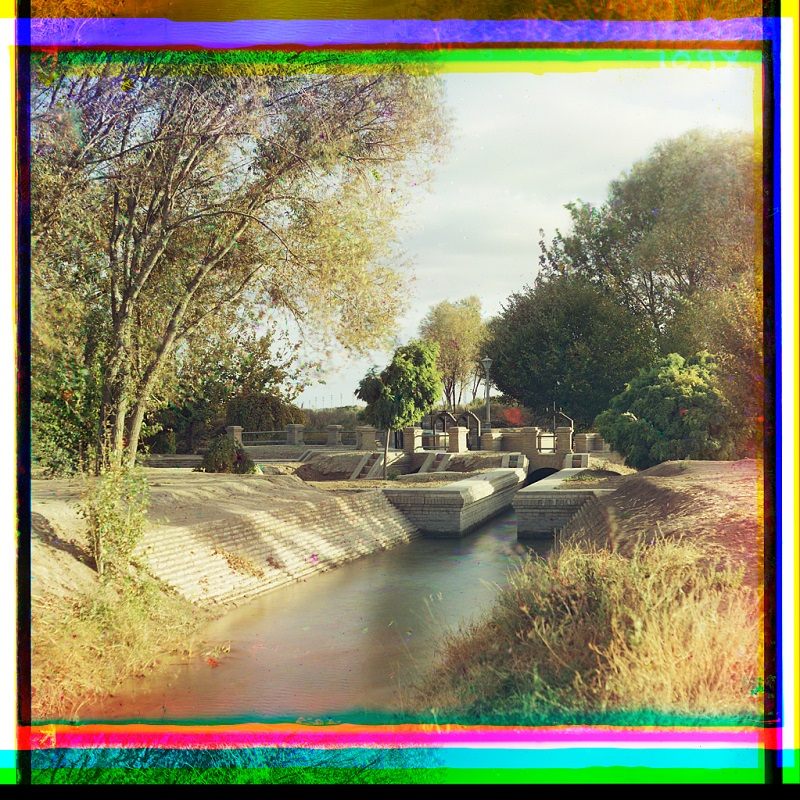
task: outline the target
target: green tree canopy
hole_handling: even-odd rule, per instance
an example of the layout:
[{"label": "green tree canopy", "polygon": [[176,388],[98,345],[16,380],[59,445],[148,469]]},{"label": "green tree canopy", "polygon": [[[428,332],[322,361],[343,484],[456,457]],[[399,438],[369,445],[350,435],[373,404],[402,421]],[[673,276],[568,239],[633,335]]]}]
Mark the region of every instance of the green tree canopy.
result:
[{"label": "green tree canopy", "polygon": [[395,350],[391,362],[379,374],[374,366],[361,381],[355,393],[356,397],[367,404],[363,414],[367,422],[386,431],[383,474],[386,479],[389,436],[390,432],[417,422],[434,408],[442,393],[442,376],[437,364],[439,347],[437,343],[420,340],[416,340]]},{"label": "green tree canopy", "polygon": [[558,232],[549,246],[542,240],[540,262],[544,275],[579,275],[613,300],[646,319],[665,348],[675,347],[676,337],[670,326],[687,304],[705,295],[725,291],[729,285],[744,276],[751,278],[760,262],[760,186],[761,154],[755,149],[753,137],[740,133],[714,133],[696,130],[658,144],[646,159],[636,163],[629,172],[611,183],[608,200],[600,207],[580,201],[568,204],[573,230],[567,235]]},{"label": "green tree canopy", "polygon": [[400,296],[402,256],[395,248],[400,214],[410,198],[413,185],[424,182],[442,152],[446,127],[441,81],[395,68],[369,74],[340,70],[327,73],[288,68],[178,71],[166,55],[141,52],[127,58],[103,60],[68,55],[33,60],[31,99],[31,216],[32,282],[41,289],[39,313],[46,314],[66,297],[82,319],[76,331],[91,321],[98,378],[98,440],[114,462],[134,458],[144,418],[181,343],[201,340],[214,316],[232,307],[288,314],[301,324],[305,339],[362,352],[387,343],[403,307],[384,298]]},{"label": "green tree canopy", "polygon": [[702,352],[686,360],[678,354],[670,354],[655,366],[642,372],[630,382],[625,391],[612,399],[609,408],[597,417],[596,424],[602,436],[614,449],[625,457],[626,464],[637,469],[646,469],[664,461],[677,459],[724,460],[736,457],[742,438],[740,415],[732,408],[719,388],[717,363],[709,353]]},{"label": "green tree canopy", "polygon": [[477,388],[476,373],[479,381],[483,371],[476,366],[481,355],[480,348],[485,335],[485,326],[481,317],[481,302],[477,296],[471,296],[458,301],[444,301],[430,308],[420,325],[419,332],[421,337],[439,344],[438,364],[442,374],[446,401],[451,410],[461,404],[464,390],[469,384],[473,389],[473,398]]},{"label": "green tree canopy", "polygon": [[493,383],[506,395],[539,414],[554,402],[582,427],[589,427],[600,412],[606,409],[611,398],[624,389],[626,382],[642,368],[652,363],[654,352],[651,334],[640,318],[579,278],[570,276],[556,276],[548,280],[539,278],[533,286],[511,296],[498,316],[490,320],[485,350],[492,360],[490,376]]},{"label": "green tree canopy", "polygon": [[[161,390],[153,395],[153,408],[145,418],[144,437],[149,433],[151,438],[146,442],[152,449],[167,446],[166,452],[193,453],[206,444],[226,424],[244,424],[226,422],[227,405],[237,396],[269,396],[270,400],[286,406],[303,388],[307,366],[297,360],[298,345],[290,342],[280,331],[246,326],[220,329],[192,347],[180,347],[173,364],[166,367]],[[271,423],[264,427],[247,427],[248,431],[272,429]]]}]

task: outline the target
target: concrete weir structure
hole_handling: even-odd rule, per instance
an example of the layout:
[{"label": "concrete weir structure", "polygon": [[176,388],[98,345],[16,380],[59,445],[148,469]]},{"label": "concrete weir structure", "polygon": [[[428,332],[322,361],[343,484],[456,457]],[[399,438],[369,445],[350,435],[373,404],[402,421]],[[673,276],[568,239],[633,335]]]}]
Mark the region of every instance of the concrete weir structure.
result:
[{"label": "concrete weir structure", "polygon": [[517,491],[512,503],[517,519],[517,538],[548,539],[554,537],[561,528],[565,527],[586,502],[597,496],[607,493],[614,490],[580,488],[580,484],[563,484],[566,480],[584,471],[580,468],[567,468]]},{"label": "concrete weir structure", "polygon": [[453,483],[447,486],[432,488],[386,488],[382,491],[386,497],[416,528],[426,536],[447,538],[460,537],[510,506],[514,495],[527,478],[527,471],[522,468],[501,468],[488,471]]}]

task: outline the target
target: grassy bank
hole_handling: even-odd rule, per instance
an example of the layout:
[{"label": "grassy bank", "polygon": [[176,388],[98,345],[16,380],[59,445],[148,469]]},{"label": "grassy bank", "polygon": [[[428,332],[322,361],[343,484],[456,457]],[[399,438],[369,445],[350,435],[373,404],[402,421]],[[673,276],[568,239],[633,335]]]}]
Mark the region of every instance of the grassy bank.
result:
[{"label": "grassy bank", "polygon": [[122,581],[97,582],[96,592],[80,594],[67,602],[62,598],[37,597],[33,599],[31,613],[32,665],[32,717],[34,721],[72,720],[78,717],[84,705],[112,694],[124,680],[141,675],[165,659],[190,655],[196,646],[195,635],[198,627],[211,617],[176,594],[166,591],[145,574],[139,572]]},{"label": "grassy bank", "polygon": [[697,723],[714,720],[743,724],[757,722],[762,706],[761,628],[758,598],[741,584],[742,574],[726,567],[722,555],[701,543],[663,538],[627,557],[605,550],[587,550],[568,544],[546,559],[529,560],[499,595],[495,608],[478,623],[450,637],[433,672],[407,696],[405,711],[441,722],[550,724],[557,723],[666,724],[678,720]]},{"label": "grassy bank", "polygon": [[[33,721],[76,720],[85,705],[113,694],[122,682],[158,665],[163,658],[191,655],[196,629],[211,616],[152,578],[134,552],[142,539],[149,500],[149,485],[143,469],[110,468],[97,478],[86,478],[77,512],[86,521],[78,537],[66,546],[46,520],[39,530],[62,555],[65,547],[84,565],[80,578],[67,593],[50,592],[45,584],[31,599],[31,714]],[[63,561],[50,564],[51,575],[68,565]],[[40,579],[47,571],[39,570]]]}]

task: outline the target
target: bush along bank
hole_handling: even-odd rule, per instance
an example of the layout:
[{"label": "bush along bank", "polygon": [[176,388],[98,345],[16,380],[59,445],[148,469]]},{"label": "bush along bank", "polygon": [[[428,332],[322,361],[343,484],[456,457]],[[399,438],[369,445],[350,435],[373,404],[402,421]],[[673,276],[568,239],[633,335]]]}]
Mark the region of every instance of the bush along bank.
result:
[{"label": "bush along bank", "polygon": [[759,603],[755,594],[742,586],[742,574],[725,566],[713,553],[692,542],[663,538],[651,545],[638,547],[630,558],[604,549],[582,549],[573,543],[564,546],[547,559],[529,560],[498,596],[497,604],[480,622],[449,637],[435,668],[406,698],[405,711],[434,721],[469,724],[704,724],[756,724],[763,709]]},{"label": "bush along bank", "polygon": [[44,593],[31,598],[31,714],[33,722],[77,719],[83,705],[112,694],[123,681],[142,674],[168,657],[191,655],[198,627],[212,617],[153,578],[135,554],[143,536],[148,498],[148,485],[142,469],[111,468],[90,482],[80,504],[81,514],[87,521],[87,540],[98,578],[92,588],[76,592],[69,599]]}]

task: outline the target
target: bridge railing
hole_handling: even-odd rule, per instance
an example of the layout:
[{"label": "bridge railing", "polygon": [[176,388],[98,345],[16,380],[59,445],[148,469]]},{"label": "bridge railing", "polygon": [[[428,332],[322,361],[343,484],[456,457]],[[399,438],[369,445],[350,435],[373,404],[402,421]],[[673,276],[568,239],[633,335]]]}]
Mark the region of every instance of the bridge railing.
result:
[{"label": "bridge railing", "polygon": [[252,431],[242,431],[231,426],[228,430],[236,442],[238,436],[243,446],[274,445],[300,445],[342,447],[355,447],[359,438],[356,430],[342,430],[340,426],[330,426],[324,430],[306,430],[303,425],[294,424],[289,426],[284,430]]},{"label": "bridge railing", "polygon": [[288,434],[286,430],[280,431],[241,431],[242,445],[259,445],[282,444],[287,444],[287,438]]}]

